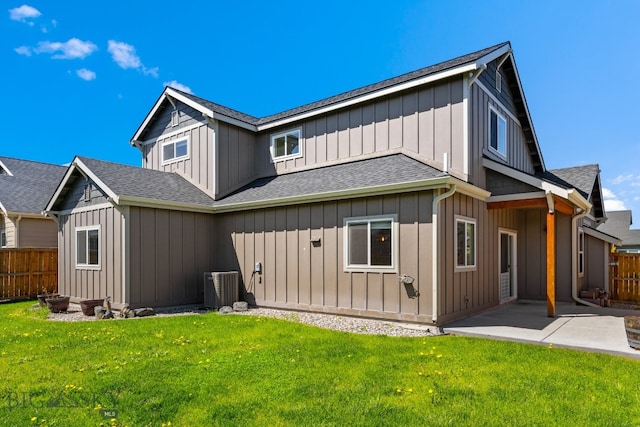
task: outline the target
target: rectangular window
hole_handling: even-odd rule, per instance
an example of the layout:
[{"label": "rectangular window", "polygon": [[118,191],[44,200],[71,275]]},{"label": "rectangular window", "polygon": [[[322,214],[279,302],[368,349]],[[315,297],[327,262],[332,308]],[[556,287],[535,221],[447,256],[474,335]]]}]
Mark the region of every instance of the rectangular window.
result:
[{"label": "rectangular window", "polygon": [[7,242],[6,231],[7,230],[4,229],[0,230],[0,247],[5,247],[7,246]]},{"label": "rectangular window", "polygon": [[582,228],[578,228],[578,260],[577,258],[578,265],[578,274],[580,277],[584,276],[584,270],[585,266],[584,261],[584,232]]},{"label": "rectangular window", "polygon": [[345,219],[345,265],[347,269],[390,269],[394,268],[395,250],[395,245],[394,240],[395,234],[394,230],[395,218],[387,216],[381,217],[350,218]]},{"label": "rectangular window", "polygon": [[163,163],[167,163],[183,159],[188,157],[189,152],[188,148],[189,142],[188,138],[185,138],[169,142],[162,145],[163,159]]},{"label": "rectangular window", "polygon": [[506,157],[507,136],[507,124],[506,119],[495,110],[491,109],[490,112],[490,124],[489,128],[490,132],[489,139],[490,143],[490,147],[504,157]]},{"label": "rectangular window", "polygon": [[474,268],[476,264],[476,225],[475,220],[459,218],[456,218],[456,268]]},{"label": "rectangular window", "polygon": [[93,268],[100,268],[100,226],[92,226],[90,227],[80,227],[76,228],[76,267]]},{"label": "rectangular window", "polygon": [[282,160],[288,158],[298,157],[302,155],[300,142],[301,136],[301,130],[299,129],[292,130],[271,136],[271,143],[270,147],[272,160]]}]

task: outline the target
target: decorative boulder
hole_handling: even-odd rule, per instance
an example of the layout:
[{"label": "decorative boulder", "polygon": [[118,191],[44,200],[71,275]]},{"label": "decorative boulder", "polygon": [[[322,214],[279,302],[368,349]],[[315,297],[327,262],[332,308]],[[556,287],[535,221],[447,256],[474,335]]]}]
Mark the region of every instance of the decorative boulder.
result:
[{"label": "decorative boulder", "polygon": [[233,310],[239,312],[243,312],[248,311],[248,303],[243,301],[237,301],[239,302],[234,302],[233,306]]},{"label": "decorative boulder", "polygon": [[234,311],[232,307],[230,306],[224,306],[219,309],[219,313],[224,314],[228,314],[233,312]]},{"label": "decorative boulder", "polygon": [[133,309],[130,308],[129,304],[125,304],[122,308],[120,312],[121,317],[124,318],[132,318],[136,316],[136,315]]},{"label": "decorative boulder", "polygon": [[153,309],[149,307],[134,309],[135,318],[136,317],[144,317],[156,315]]}]

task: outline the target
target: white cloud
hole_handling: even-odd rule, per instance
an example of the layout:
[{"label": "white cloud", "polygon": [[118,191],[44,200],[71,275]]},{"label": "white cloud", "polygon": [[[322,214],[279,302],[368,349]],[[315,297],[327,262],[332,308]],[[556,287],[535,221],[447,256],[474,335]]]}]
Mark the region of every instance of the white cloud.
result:
[{"label": "white cloud", "polygon": [[112,40],[108,40],[108,50],[111,55],[114,62],[123,69],[137,69],[145,75],[150,75],[157,78],[159,69],[158,67],[148,68],[144,65],[137,54],[134,46],[123,42],[119,42]]},{"label": "white cloud", "polygon": [[21,55],[28,56],[32,56],[32,51],[29,47],[25,46],[21,46],[19,47],[14,49],[15,52]]},{"label": "white cloud", "polygon": [[164,82],[164,86],[168,86],[179,90],[190,94],[193,94],[192,90],[187,86],[180,83],[175,80],[173,80],[168,82]]},{"label": "white cloud", "polygon": [[51,53],[53,59],[81,59],[91,54],[97,50],[97,46],[93,43],[89,41],[83,41],[73,37],[66,42],[51,42],[47,41],[39,43],[38,47],[34,49],[36,53]]},{"label": "white cloud", "polygon": [[31,26],[33,25],[33,22],[29,21],[29,19],[34,19],[40,16],[41,14],[37,9],[31,6],[26,5],[22,5],[22,6],[15,8],[9,10],[10,19],[20,22],[26,23]]},{"label": "white cloud", "polygon": [[95,79],[97,74],[93,71],[83,68],[78,70],[77,69],[76,73],[80,78],[86,81],[90,81]]},{"label": "white cloud", "polygon": [[606,211],[612,211],[627,210],[627,209],[623,201],[619,200],[614,192],[607,188],[603,187],[602,190],[602,194],[604,201],[604,206]]},{"label": "white cloud", "polygon": [[616,185],[632,180],[635,178],[633,174],[628,174],[626,175],[620,175],[615,178],[612,180],[610,182]]}]

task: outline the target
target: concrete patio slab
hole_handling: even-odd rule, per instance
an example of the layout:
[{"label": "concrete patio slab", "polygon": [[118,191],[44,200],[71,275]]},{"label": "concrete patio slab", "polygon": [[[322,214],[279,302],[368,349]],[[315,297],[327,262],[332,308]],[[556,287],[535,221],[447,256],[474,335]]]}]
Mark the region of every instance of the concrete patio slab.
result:
[{"label": "concrete patio slab", "polygon": [[519,300],[459,321],[441,327],[444,333],[524,342],[590,351],[605,353],[640,359],[640,351],[631,348],[627,341],[624,323],[624,315],[640,315],[640,311],[590,307],[568,303],[556,303],[556,318],[547,317],[546,301],[525,301]]}]

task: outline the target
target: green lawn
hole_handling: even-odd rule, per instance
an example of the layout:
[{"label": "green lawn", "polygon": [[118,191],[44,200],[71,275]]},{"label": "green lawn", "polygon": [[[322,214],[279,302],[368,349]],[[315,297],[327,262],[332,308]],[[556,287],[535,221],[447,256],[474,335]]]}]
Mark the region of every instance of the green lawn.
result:
[{"label": "green lawn", "polygon": [[[220,426],[334,425],[338,426],[435,425],[511,426],[532,425],[611,426],[640,425],[640,362],[624,358],[515,343],[458,337],[410,338],[357,335],[325,330],[282,320],[211,313],[203,315],[92,322],[46,322],[46,310],[31,311],[32,302],[0,305],[0,425],[21,426],[35,425]],[[104,418],[105,410],[117,411],[115,419]]]}]

